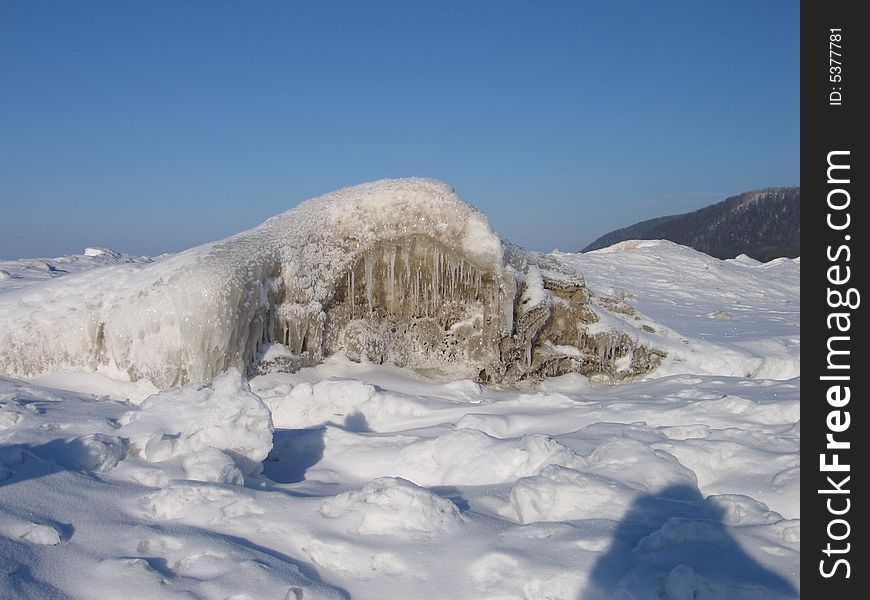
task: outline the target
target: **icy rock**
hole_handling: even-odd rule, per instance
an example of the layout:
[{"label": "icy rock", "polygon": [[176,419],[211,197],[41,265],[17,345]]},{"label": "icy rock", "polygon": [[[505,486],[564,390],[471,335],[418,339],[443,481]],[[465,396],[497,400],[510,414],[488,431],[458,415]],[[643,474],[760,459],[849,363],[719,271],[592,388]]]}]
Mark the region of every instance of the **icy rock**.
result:
[{"label": "icy rock", "polygon": [[327,500],[321,506],[320,511],[324,516],[332,518],[347,518],[352,525],[350,531],[359,534],[393,534],[407,532],[442,533],[450,530],[462,523],[463,519],[456,504],[402,478],[386,477],[373,480],[357,492],[345,492]]},{"label": "icy rock", "polygon": [[[305,202],[251,230],[148,264],[112,265],[36,284],[0,296],[0,371],[23,377],[68,367],[93,369],[106,364],[125,370],[132,380],[148,379],[161,389],[210,380],[231,367],[247,373],[272,368],[295,371],[343,350],[353,361],[384,362],[452,377],[507,382],[573,372],[605,372],[616,377],[644,372],[656,367],[663,355],[633,342],[627,335],[586,335],[588,325],[596,322],[582,278],[550,257],[528,252],[499,239],[480,212],[462,200],[449,185],[431,179],[409,178],[373,182],[343,189]],[[290,355],[268,357],[267,347],[280,343]],[[110,250],[91,248],[88,255],[101,259]]]},{"label": "icy rock", "polygon": [[[161,392],[149,397],[136,409],[125,414],[120,420],[122,427],[117,431],[130,439],[131,453],[149,463],[179,458],[187,466],[189,478],[206,481],[238,482],[240,478],[233,470],[230,462],[206,451],[212,449],[225,454],[244,475],[258,474],[262,468],[262,462],[271,450],[273,429],[270,412],[260,398],[251,392],[247,383],[237,370],[231,370],[215,378],[211,385],[193,384],[184,388]],[[193,453],[202,454],[194,458]]]},{"label": "icy rock", "polygon": [[5,270],[0,269],[0,281],[12,280],[13,276],[12,274]]}]

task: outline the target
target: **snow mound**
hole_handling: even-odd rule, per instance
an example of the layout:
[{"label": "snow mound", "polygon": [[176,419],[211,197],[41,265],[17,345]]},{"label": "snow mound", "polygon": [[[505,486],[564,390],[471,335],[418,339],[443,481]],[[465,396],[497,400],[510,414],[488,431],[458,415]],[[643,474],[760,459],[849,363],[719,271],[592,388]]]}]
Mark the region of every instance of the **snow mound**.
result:
[{"label": "snow mound", "polygon": [[241,479],[233,465],[244,475],[255,475],[261,471],[263,461],[271,450],[273,429],[270,412],[260,398],[251,392],[249,386],[236,369],[214,378],[211,385],[192,385],[180,389],[161,392],[146,399],[140,406],[121,417],[119,433],[130,439],[130,454],[146,462],[162,462],[176,460],[189,479],[240,483]]},{"label": "snow mound", "polygon": [[[206,380],[231,367],[242,371],[297,370],[341,351],[354,361],[394,364],[460,378],[477,378],[484,381],[513,381],[577,371],[620,370],[633,375],[654,368],[662,356],[647,350],[635,357],[631,340],[585,336],[585,326],[598,320],[589,307],[582,278],[553,260],[511,246],[509,253],[482,213],[463,201],[448,185],[431,179],[409,178],[373,182],[343,189],[305,202],[251,230],[148,264],[117,264],[54,278],[0,295],[0,370],[21,377],[63,369],[120,368],[133,380],[147,379],[162,389]],[[109,250],[90,248],[88,260],[111,258]],[[261,350],[279,342],[288,353],[266,356]],[[616,357],[625,358],[619,370],[614,367]]]},{"label": "snow mound", "polygon": [[273,421],[277,427],[305,428],[319,426],[331,420],[343,421],[349,415],[360,413],[360,409],[378,395],[374,386],[351,380],[326,380],[315,384],[301,383],[295,386],[284,397],[264,399],[273,413]]},{"label": "snow mound", "polygon": [[502,509],[501,513],[522,523],[604,518],[617,519],[625,513],[634,499],[643,493],[651,493],[666,487],[684,485],[693,489],[697,487],[697,479],[694,472],[684,466],[672,455],[661,450],[656,450],[639,441],[625,438],[615,438],[600,445],[583,461],[565,461],[572,469],[556,462],[543,467],[537,475],[519,479],[510,491],[510,507]]},{"label": "snow mound", "polygon": [[614,481],[555,465],[550,465],[541,470],[539,475],[521,479],[513,486],[510,496],[510,506],[514,515],[506,511],[506,516],[514,516],[517,521],[523,524],[547,521],[555,522],[580,519],[617,519],[627,511],[635,495],[633,491]]},{"label": "snow mound", "polygon": [[379,435],[368,433],[354,433],[327,426],[323,438],[326,446],[321,462],[306,475],[313,479],[330,480],[337,476],[350,480],[368,480],[388,476],[398,476],[427,486],[450,485],[480,485],[505,483],[536,474],[545,466],[555,464],[576,468],[587,465],[585,459],[549,436],[533,433],[516,439],[498,439],[476,430],[462,429],[447,432],[433,439],[408,435]]},{"label": "snow mound", "polygon": [[626,438],[615,438],[599,445],[587,459],[589,464],[586,471],[592,474],[613,479],[641,491],[653,492],[671,485],[683,485],[696,489],[698,484],[695,472],[682,465],[673,454],[662,450],[656,450],[639,441]]},{"label": "snow mound", "polygon": [[359,491],[342,493],[324,502],[320,508],[320,513],[329,518],[343,518],[351,525],[350,532],[363,535],[372,534],[393,534],[406,532],[443,533],[454,529],[464,521],[456,504],[404,479],[392,477],[374,479]]},{"label": "snow mound", "polygon": [[763,263],[745,254],[741,254],[732,259],[726,259],[726,263],[727,262],[734,264],[742,265],[747,266],[757,266]]}]

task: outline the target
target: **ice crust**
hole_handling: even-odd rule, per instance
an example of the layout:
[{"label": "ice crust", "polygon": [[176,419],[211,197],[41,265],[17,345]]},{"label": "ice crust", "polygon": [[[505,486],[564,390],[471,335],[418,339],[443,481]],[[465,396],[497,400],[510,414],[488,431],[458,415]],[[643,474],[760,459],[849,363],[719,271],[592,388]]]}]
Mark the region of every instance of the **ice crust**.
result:
[{"label": "ice crust", "polygon": [[[480,212],[464,201],[446,184],[430,179],[412,178],[379,181],[346,188],[305,202],[251,230],[148,264],[113,265],[13,290],[0,297],[0,372],[22,377],[69,368],[119,367],[133,380],[146,379],[161,388],[208,381],[229,367],[251,372],[257,368],[291,370],[321,362],[325,357],[343,350],[351,360],[395,364],[449,375],[499,381],[607,368],[611,371],[642,372],[654,367],[660,357],[645,350],[636,357],[629,339],[613,335],[583,336],[583,326],[595,321],[581,277],[516,247],[503,244]],[[290,352],[276,361],[261,361],[262,350],[277,342]]]}]

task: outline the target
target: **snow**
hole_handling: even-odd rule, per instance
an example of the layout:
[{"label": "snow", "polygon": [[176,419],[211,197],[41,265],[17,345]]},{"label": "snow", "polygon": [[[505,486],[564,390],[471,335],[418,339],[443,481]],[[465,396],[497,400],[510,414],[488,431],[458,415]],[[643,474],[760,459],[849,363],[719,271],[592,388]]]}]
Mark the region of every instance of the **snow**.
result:
[{"label": "snow", "polygon": [[[498,242],[481,215],[457,200],[437,219],[397,183],[387,198],[381,184],[341,193],[341,210],[324,210],[320,199],[301,211],[333,231],[354,229],[354,245],[286,264],[277,271],[261,268],[271,247],[255,247],[264,230],[284,239],[297,218],[278,217],[230,240],[149,263],[106,254],[47,259],[47,271],[28,259],[1,264],[12,277],[0,283],[0,307],[34,326],[32,340],[4,320],[2,351],[11,353],[10,339],[58,348],[40,370],[27,379],[3,366],[0,383],[0,598],[478,598],[659,600],[663,598],[781,599],[798,597],[800,565],[800,345],[799,260],[721,261],[665,241],[626,242],[588,254],[527,255],[525,266],[506,254],[519,252]],[[517,303],[558,310],[561,301],[544,283],[584,279],[598,321],[589,326],[588,336],[616,331],[668,353],[658,369],[618,382],[571,373],[542,381],[520,380],[510,385],[485,385],[462,376],[349,359],[343,350],[293,369],[245,373],[228,364],[206,380],[163,389],[142,377],[132,381],[124,353],[181,385],[170,362],[192,373],[209,365],[189,353],[195,347],[217,357],[217,343],[229,348],[238,311],[256,312],[279,282],[309,278],[311,295],[275,305],[316,322],[318,277],[334,267],[340,281],[366,279],[365,248],[378,247],[371,274],[391,278],[379,236],[402,234],[430,229],[470,247],[462,258],[517,282]],[[136,334],[137,344],[105,343],[121,353],[103,363],[76,341],[88,313],[107,317],[105,333]],[[258,344],[260,365],[298,360],[290,330],[286,339]],[[382,228],[361,223],[360,215],[400,205],[409,223],[386,219]],[[390,284],[360,287],[355,309],[359,320]],[[258,283],[252,296],[215,280],[233,260],[232,276]],[[199,326],[177,323],[175,308],[201,306]],[[420,181],[427,203],[449,192],[439,184]],[[583,354],[576,345],[555,341],[553,352]],[[192,298],[179,292],[201,284],[206,293]],[[144,342],[158,340],[164,356]],[[134,313],[125,324],[119,306]]]},{"label": "snow", "polygon": [[[633,240],[584,254],[553,253],[554,258],[583,274],[590,290],[613,296],[620,292],[629,294],[638,318],[611,312],[598,311],[603,326],[619,329],[631,328],[635,337],[667,352],[668,356],[652,376],[681,373],[714,374],[753,378],[788,379],[800,376],[799,328],[800,316],[800,264],[798,259],[781,258],[762,264],[719,260],[686,247],[662,240]],[[644,324],[656,333],[644,331]]]}]

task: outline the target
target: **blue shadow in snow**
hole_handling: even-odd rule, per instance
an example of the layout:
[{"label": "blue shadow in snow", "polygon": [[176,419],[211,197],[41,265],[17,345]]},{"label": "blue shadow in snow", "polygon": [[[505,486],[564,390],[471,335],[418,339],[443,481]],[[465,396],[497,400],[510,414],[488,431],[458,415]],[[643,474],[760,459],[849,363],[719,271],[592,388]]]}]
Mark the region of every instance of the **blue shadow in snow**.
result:
[{"label": "blue shadow in snow", "polygon": [[654,590],[650,597],[658,597],[665,593],[662,577],[682,564],[692,570],[681,568],[670,585],[688,594],[688,600],[696,596],[689,593],[695,582],[700,580],[699,586],[723,586],[749,591],[763,590],[773,597],[798,598],[798,593],[793,584],[778,574],[764,567],[742,549],[732,536],[721,511],[707,503],[696,488],[676,484],[656,494],[643,496],[635,502],[615,529],[611,548],[593,567],[588,588],[582,596],[582,600],[612,599],[616,593],[639,589]]},{"label": "blue shadow in snow", "polygon": [[273,436],[273,449],[263,463],[263,474],[274,482],[284,484],[295,483],[303,481],[307,470],[322,459],[325,446],[324,442],[325,427],[313,429],[275,429]]}]

